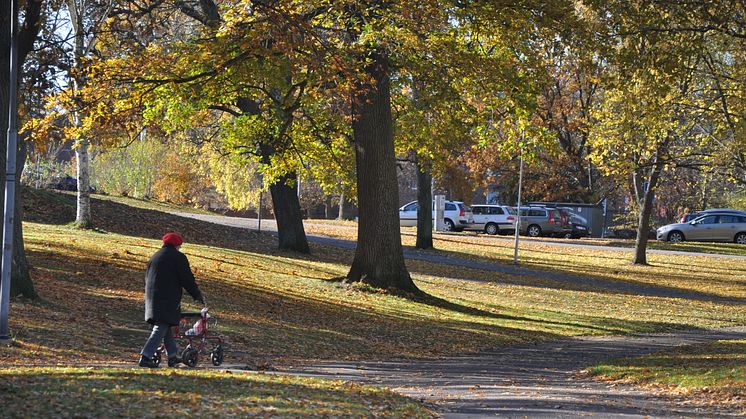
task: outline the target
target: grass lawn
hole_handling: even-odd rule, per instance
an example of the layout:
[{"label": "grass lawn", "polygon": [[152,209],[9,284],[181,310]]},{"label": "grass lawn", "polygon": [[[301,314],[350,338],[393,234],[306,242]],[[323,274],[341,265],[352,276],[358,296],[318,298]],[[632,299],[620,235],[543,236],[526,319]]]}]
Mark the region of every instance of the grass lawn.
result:
[{"label": "grass lawn", "polygon": [[[741,261],[737,260],[685,255],[648,254],[649,267],[631,265],[632,253],[557,246],[521,237],[519,259],[522,266],[535,269],[637,283],[676,288],[700,293],[718,298],[746,299],[746,286],[742,280],[746,275],[746,265]],[[486,237],[467,234],[436,235],[434,239],[435,249],[428,252],[500,264],[513,264],[513,241],[491,240]],[[307,229],[310,233],[323,234],[355,241],[356,229],[311,226]],[[416,241],[415,228],[402,228],[402,243],[412,249]],[[700,243],[681,243],[693,251],[702,250],[695,246],[710,246],[710,250],[728,249],[730,244]]]},{"label": "grass lawn", "polygon": [[665,391],[687,395],[692,398],[708,400],[716,400],[720,403],[729,404],[741,407],[746,415],[746,340],[727,340],[695,345],[687,346],[642,357],[621,359],[595,366],[587,370],[590,374],[606,380],[629,382]]},{"label": "grass lawn", "polygon": [[[274,237],[267,234],[211,224],[108,200],[94,200],[95,221],[104,231],[81,231],[61,222],[74,216],[73,202],[55,200],[46,193],[27,199],[31,221],[25,224],[26,244],[41,302],[14,301],[11,320],[16,339],[15,349],[0,353],[0,363],[23,353],[42,363],[73,356],[73,337],[80,341],[87,360],[97,362],[133,362],[148,330],[142,319],[143,272],[148,259],[160,246],[159,235],[170,228],[185,234],[184,250],[232,348],[234,360],[262,363],[299,362],[310,359],[375,359],[453,355],[505,344],[584,334],[625,333],[688,327],[710,327],[746,324],[746,312],[741,304],[635,295],[586,288],[541,277],[515,276],[420,261],[407,261],[418,286],[433,297],[418,301],[336,281],[347,273],[353,251],[314,244],[312,256],[277,251]],[[618,252],[550,251],[539,248],[522,253],[525,262],[539,268],[687,288],[707,295],[745,296],[746,288],[737,269],[712,262],[709,258],[691,258],[686,267],[675,267],[681,261],[668,261],[664,266],[632,267]],[[461,237],[463,244],[449,238],[436,240],[438,248],[451,248],[454,255],[506,263],[510,249]]]},{"label": "grass lawn", "polygon": [[[746,298],[743,269],[720,259],[652,257],[653,267],[631,267],[627,255],[612,251],[563,250],[526,242],[521,259],[533,268],[688,289],[704,295],[698,300],[655,297],[583,287],[541,276],[515,276],[420,261],[406,262],[418,286],[432,297],[415,299],[338,282],[348,271],[353,251],[312,244],[312,256],[276,250],[276,239],[268,234],[217,225],[167,214],[152,206],[132,205],[125,199],[95,199],[93,203],[94,222],[100,230],[80,231],[69,224],[74,218],[74,202],[70,196],[34,191],[24,200],[26,248],[41,301],[14,300],[11,305],[12,346],[0,349],[0,365],[9,371],[30,367],[29,371],[42,371],[49,366],[134,364],[149,331],[142,319],[143,275],[148,258],[160,247],[160,236],[167,230],[181,231],[187,241],[181,250],[187,255],[229,346],[225,362],[267,366],[324,359],[390,359],[396,357],[432,357],[458,355],[501,345],[577,335],[639,332],[694,327],[711,327],[746,324],[746,312],[740,302],[724,302],[710,297]],[[509,264],[512,248],[467,237],[436,239],[437,253]],[[404,235],[405,245],[413,245],[414,236]],[[355,229],[337,228],[342,236]]]},{"label": "grass lawn", "polygon": [[433,413],[412,400],[387,390],[347,382],[272,375],[233,373],[223,370],[192,370],[176,369],[151,371],[131,368],[93,368],[28,367],[24,368],[0,369],[0,391],[3,395],[3,418],[53,417],[229,417],[261,416],[300,417],[316,416],[325,417],[375,416],[396,417],[432,417]]},{"label": "grass lawn", "polygon": [[[649,266],[631,265],[632,254],[601,250],[552,246],[536,242],[522,242],[520,246],[519,259],[522,266],[543,270],[581,275],[586,276],[682,289],[720,297],[741,299],[746,298],[746,287],[742,280],[746,273],[746,265],[743,261],[686,255],[648,254]],[[457,254],[462,257],[505,264],[512,263],[513,251],[512,243],[500,242],[487,242],[473,238],[437,238],[435,244],[436,248],[435,253],[445,251],[452,255]],[[415,239],[407,237],[406,244],[413,245]]]}]

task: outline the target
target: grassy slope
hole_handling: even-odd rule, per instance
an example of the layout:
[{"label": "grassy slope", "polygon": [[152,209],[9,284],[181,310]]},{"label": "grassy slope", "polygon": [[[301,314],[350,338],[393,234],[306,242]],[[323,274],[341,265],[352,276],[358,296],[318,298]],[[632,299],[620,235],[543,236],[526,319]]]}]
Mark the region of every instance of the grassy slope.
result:
[{"label": "grassy slope", "polygon": [[[184,249],[231,346],[227,362],[274,364],[322,358],[376,359],[397,356],[435,356],[459,354],[507,343],[595,333],[624,333],[682,327],[705,327],[746,324],[746,315],[741,305],[625,294],[588,289],[539,277],[520,277],[416,261],[407,262],[417,285],[435,297],[421,302],[341,284],[334,279],[346,274],[353,252],[314,244],[312,257],[277,251],[273,236],[175,217],[147,205],[130,206],[128,200],[94,200],[94,212],[100,231],[78,231],[67,224],[75,217],[71,196],[36,192],[26,200],[26,243],[42,302],[13,301],[11,325],[17,344],[0,352],[0,364],[132,363],[148,331],[142,321],[142,276],[147,259],[159,246],[159,236],[170,228],[184,233],[187,242]],[[622,253],[561,250],[528,243],[522,260],[533,267],[597,276],[620,281],[637,281],[690,289],[706,295],[743,297],[746,291],[740,271],[711,258],[671,259],[653,257],[654,267],[631,267]],[[435,245],[458,256],[502,263],[509,262],[510,248],[463,237],[462,244],[448,238],[438,240]],[[404,236],[405,243],[412,245],[412,236]]]},{"label": "grassy slope", "polygon": [[[103,365],[132,366],[138,357],[137,352],[147,336],[147,327],[142,320],[142,275],[147,256],[159,247],[158,237],[164,230],[177,229],[194,241],[232,245],[242,240],[258,247],[271,247],[272,238],[206,226],[168,216],[157,209],[178,209],[169,205],[136,201],[137,209],[122,204],[126,199],[97,199],[94,204],[99,231],[78,231],[68,224],[75,217],[72,196],[37,191],[25,197],[25,212],[29,221],[25,225],[26,245],[36,286],[43,301],[29,302],[18,298],[11,305],[11,331],[14,337],[13,346],[0,349],[0,389],[5,417],[53,416],[98,417],[105,416],[172,417],[199,414],[210,416],[362,416],[367,415],[429,417],[433,412],[408,398],[383,389],[339,381],[257,374],[234,374],[220,370],[110,368]],[[265,342],[248,355],[245,350],[253,339],[250,326],[237,333],[228,316],[216,309],[229,326],[223,331],[232,346],[226,362],[245,361],[259,367],[269,367],[264,348],[271,342]],[[223,260],[225,252],[190,254],[196,260],[195,269],[199,276],[201,266]],[[218,290],[212,292],[213,284],[207,279],[203,285],[221,307],[219,295],[236,293],[232,285],[216,284]],[[230,307],[243,323],[245,313],[256,308],[249,306]],[[238,293],[235,300],[252,299],[253,293]],[[96,367],[69,367],[83,364],[100,365]],[[264,259],[254,259],[252,263],[264,263]],[[37,402],[41,393],[46,402]],[[201,363],[209,362],[205,355]]]}]

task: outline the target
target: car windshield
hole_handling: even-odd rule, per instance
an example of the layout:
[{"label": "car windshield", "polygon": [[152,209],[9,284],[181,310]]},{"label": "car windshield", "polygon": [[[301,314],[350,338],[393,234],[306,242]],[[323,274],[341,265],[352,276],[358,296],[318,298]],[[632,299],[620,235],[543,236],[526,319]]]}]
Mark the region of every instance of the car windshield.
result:
[{"label": "car windshield", "polygon": [[574,213],[571,213],[571,221],[576,223],[583,224],[587,224],[587,220],[583,217]]},{"label": "car windshield", "polygon": [[511,207],[507,207],[507,212],[511,215],[516,215],[516,211],[515,209]]},{"label": "car windshield", "polygon": [[716,222],[717,216],[711,215],[707,215],[709,216],[704,216],[696,219],[692,221],[692,223],[697,224],[713,224]]},{"label": "car windshield", "polygon": [[457,205],[466,212],[472,212],[471,208],[462,203],[458,203]]}]

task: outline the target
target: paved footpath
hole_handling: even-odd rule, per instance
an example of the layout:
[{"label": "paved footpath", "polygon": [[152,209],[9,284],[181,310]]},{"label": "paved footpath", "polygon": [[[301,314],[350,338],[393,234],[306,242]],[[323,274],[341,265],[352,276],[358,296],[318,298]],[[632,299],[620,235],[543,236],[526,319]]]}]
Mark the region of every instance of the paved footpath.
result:
[{"label": "paved footpath", "polygon": [[278,368],[280,373],[363,382],[388,387],[395,391],[433,405],[444,417],[459,418],[492,416],[513,418],[570,417],[588,416],[624,418],[631,417],[658,417],[662,418],[687,417],[740,417],[739,412],[656,395],[625,385],[612,385],[581,377],[580,372],[585,368],[605,360],[622,357],[637,356],[680,345],[705,342],[716,339],[746,339],[746,327],[731,328],[633,336],[580,337],[548,342],[515,346],[455,358],[374,362],[329,362],[306,366]]}]

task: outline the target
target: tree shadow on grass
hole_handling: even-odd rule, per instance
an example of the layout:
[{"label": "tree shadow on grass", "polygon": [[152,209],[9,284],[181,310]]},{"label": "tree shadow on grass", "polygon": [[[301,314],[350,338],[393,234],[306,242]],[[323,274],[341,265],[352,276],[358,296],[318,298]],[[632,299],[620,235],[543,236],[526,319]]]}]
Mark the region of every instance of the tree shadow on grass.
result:
[{"label": "tree shadow on grass", "polygon": [[[207,293],[221,296],[213,301],[223,301],[226,313],[233,317],[231,325],[239,335],[234,338],[256,354],[264,350],[269,354],[300,356],[309,355],[326,357],[413,354],[435,344],[444,345],[440,352],[449,353],[455,342],[441,342],[450,339],[456,341],[473,340],[476,347],[529,339],[555,339],[559,334],[535,329],[558,330],[568,327],[590,332],[612,328],[621,332],[675,327],[671,325],[641,321],[616,321],[601,317],[587,317],[581,322],[558,316],[561,320],[500,314],[501,309],[485,310],[431,296],[424,296],[425,300],[412,302],[471,317],[467,318],[434,319],[417,312],[417,305],[405,310],[390,306],[384,310],[359,307],[340,301],[333,301],[322,294],[310,295],[303,291],[279,290],[257,284],[240,284],[220,278],[213,272],[205,286]],[[189,242],[214,247],[219,251],[239,257],[246,257],[245,252],[255,253],[297,270],[288,272],[266,266],[266,258],[257,269],[268,271],[266,281],[282,275],[314,280],[340,273],[314,267],[317,276],[299,275],[297,271],[312,268],[303,261],[338,263],[350,252],[337,249],[314,256],[271,250],[276,244],[275,238],[267,234],[181,217],[158,211],[136,208],[104,200],[94,200],[94,206],[105,230],[128,236],[159,239],[165,229],[182,230]],[[65,275],[70,285],[88,286],[87,295],[105,302],[106,309],[121,308],[140,314],[141,309],[135,302],[110,295],[88,295],[95,289],[121,289],[142,293],[142,270],[126,260],[91,261],[90,257],[55,259],[54,265],[66,267],[66,271],[54,275]],[[75,271],[87,264],[113,278],[105,279],[75,277]],[[561,290],[579,288],[577,284],[555,281],[548,287]],[[442,276],[431,262],[419,268],[419,272]],[[206,260],[215,263],[225,263],[240,269],[240,264],[207,256]],[[459,279],[474,280],[463,267],[457,267]],[[143,246],[154,251],[156,247],[129,243],[133,246]],[[354,292],[347,297],[353,299],[362,297]],[[32,265],[39,255],[32,252]],[[128,316],[119,323],[133,320]]]},{"label": "tree shadow on grass", "polygon": [[[449,265],[458,267],[458,271],[450,271],[453,278],[482,282],[486,281],[469,274],[469,270],[495,272],[496,282],[515,283],[521,285],[579,291],[591,291],[600,293],[634,295],[669,298],[678,298],[738,305],[746,303],[746,298],[732,297],[678,287],[654,284],[659,274],[652,272],[639,274],[649,277],[650,282],[616,278],[599,272],[573,272],[575,265],[569,262],[557,261],[534,258],[524,258],[522,265],[516,267],[507,263],[507,261],[463,252],[438,250],[432,251],[409,251],[408,259],[426,262],[418,266],[419,273],[437,276],[442,276],[443,272],[437,272],[434,268],[438,265]],[[532,283],[532,277],[540,280]],[[708,277],[709,282],[715,281]]]},{"label": "tree shadow on grass", "polygon": [[[330,359],[347,358],[372,359],[450,355],[510,343],[559,338],[571,328],[573,333],[624,332],[644,331],[654,328],[671,329],[674,325],[641,321],[627,321],[590,316],[578,317],[547,312],[505,315],[500,312],[512,310],[499,306],[486,310],[432,296],[419,296],[404,304],[386,295],[377,296],[312,279],[301,279],[291,272],[283,272],[280,265],[265,277],[226,279],[223,273],[205,270],[200,279],[200,284],[215,309],[214,313],[224,327],[227,341],[247,358]],[[38,283],[41,295],[53,301],[55,306],[39,307],[39,322],[61,320],[71,328],[58,330],[51,327],[42,335],[44,345],[59,349],[68,348],[70,344],[64,336],[88,336],[89,341],[79,345],[81,351],[131,362],[131,358],[121,356],[136,353],[142,344],[145,334],[134,333],[139,329],[148,330],[142,319],[142,270],[138,263],[120,259],[102,261],[103,254],[70,254],[62,244],[29,251],[30,260],[43,272]],[[287,259],[288,269],[296,269],[299,261]],[[39,339],[39,335],[30,335],[27,340]],[[247,266],[255,262],[245,259]]]},{"label": "tree shadow on grass", "polygon": [[[587,333],[602,331],[637,331],[671,326],[646,322],[618,321],[588,316],[581,320],[544,313],[544,318],[500,314],[501,307],[496,306],[494,311],[479,309],[428,295],[404,305],[385,296],[380,296],[381,301],[369,301],[363,292],[333,287],[313,293],[295,289],[290,283],[273,288],[256,281],[227,281],[214,271],[202,277],[201,285],[215,308],[214,313],[225,327],[227,342],[250,358],[302,358],[325,359],[348,358],[378,359],[395,357],[438,356],[460,353],[466,350],[462,342],[472,342],[466,346],[476,350],[507,343],[558,338],[568,328]],[[59,254],[51,250],[30,253],[32,260],[41,261],[43,266],[61,266],[66,269],[59,270],[39,284],[42,295],[53,295],[64,300],[56,302],[53,317],[67,318],[68,313],[91,312],[87,315],[78,314],[77,321],[86,322],[93,336],[111,336],[108,342],[82,345],[82,349],[103,355],[119,352],[126,354],[137,352],[146,334],[135,333],[139,328],[148,329],[141,318],[142,304],[138,299],[117,297],[142,292],[142,271],[123,261],[113,261],[107,268],[111,275],[97,279],[77,275],[71,267],[85,271],[87,266],[100,267],[100,260]],[[458,314],[437,318],[427,306]],[[273,281],[281,275],[293,276],[279,271],[266,280]],[[108,323],[97,323],[98,316],[103,316]],[[80,333],[73,329],[59,333]],[[350,302],[357,300],[363,302],[360,306]],[[47,344],[55,346],[54,338]],[[298,286],[305,280],[298,279]]]},{"label": "tree shadow on grass", "polygon": [[[453,344],[466,340],[476,342],[475,349],[514,339],[521,332],[509,327],[468,320],[435,320],[420,316],[415,307],[403,309],[388,305],[383,301],[375,308],[365,305],[357,307],[339,299],[327,298],[336,291],[330,289],[325,293],[305,293],[281,286],[274,289],[254,283],[226,282],[212,273],[202,278],[201,285],[214,308],[214,313],[229,332],[227,341],[252,357],[271,357],[312,358],[415,356],[420,351],[432,355],[431,347],[440,347],[436,352],[451,353]],[[53,302],[26,308],[26,315],[38,311],[37,322],[47,322],[51,326],[39,335],[28,329],[27,339],[54,348],[62,349],[68,345],[66,336],[91,335],[91,342],[79,345],[82,351],[102,356],[117,352],[128,354],[136,352],[143,343],[144,334],[136,333],[140,329],[148,329],[142,319],[142,303],[139,299],[118,297],[142,294],[142,271],[120,261],[114,261],[106,268],[111,275],[97,279],[87,275],[79,276],[71,267],[87,273],[89,266],[99,267],[100,261],[55,253],[51,248],[49,252],[30,252],[30,258],[42,266],[61,266],[65,268],[44,274],[38,284],[42,295]],[[75,323],[64,322],[60,328],[54,328],[54,319],[69,319],[75,315]],[[78,329],[78,324],[86,324],[86,330]],[[543,337],[548,339],[555,336],[544,332]]]},{"label": "tree shadow on grass", "polygon": [[[272,235],[237,227],[231,227],[148,209],[137,208],[103,199],[93,198],[92,203],[98,224],[103,230],[124,235],[158,240],[165,231],[174,230],[183,233],[187,243],[218,247],[232,250],[252,252],[285,259],[291,258],[297,260],[300,268],[305,268],[302,260],[339,262],[341,254],[348,252],[337,249],[333,252],[318,251],[319,255],[306,255],[294,252],[278,250],[276,238]],[[518,270],[514,274],[520,276],[531,275],[548,279],[538,286],[569,290],[585,291],[592,290],[605,293],[622,293],[665,297],[669,296],[727,303],[743,303],[746,299],[728,297],[670,287],[657,286],[639,281],[619,280],[597,273],[579,273],[569,272],[575,266],[554,261],[550,262],[530,257],[526,262],[534,268]],[[37,222],[60,224],[71,222],[74,218],[74,196],[43,191],[33,191],[26,203],[35,207],[33,211],[29,210],[25,213]],[[473,260],[495,266],[508,265],[503,261],[457,252],[434,250],[426,253],[459,259],[454,262]],[[476,269],[490,270],[493,266],[483,266]],[[325,245],[315,245],[317,250],[323,249]],[[438,275],[428,270],[420,273]],[[459,274],[458,279],[470,279]],[[521,285],[529,285],[526,280]],[[504,278],[500,281],[512,281]]]},{"label": "tree shadow on grass", "polygon": [[[599,319],[588,316],[574,315],[572,320],[564,313],[554,312],[547,310],[537,310],[537,314],[551,313],[558,318],[566,318],[563,321],[512,315],[499,313],[500,307],[496,307],[496,312],[484,310],[469,306],[460,304],[438,297],[423,293],[419,296],[413,296],[413,300],[426,305],[473,316],[484,317],[527,323],[531,323],[565,328],[574,328],[591,332],[606,332],[613,331],[617,333],[631,333],[640,331],[640,324],[645,329],[653,330],[658,329],[665,329],[682,328],[669,323],[657,322],[642,322],[638,323],[624,320],[605,319],[603,324],[593,324]],[[580,319],[585,319],[587,323],[576,322]]]}]

